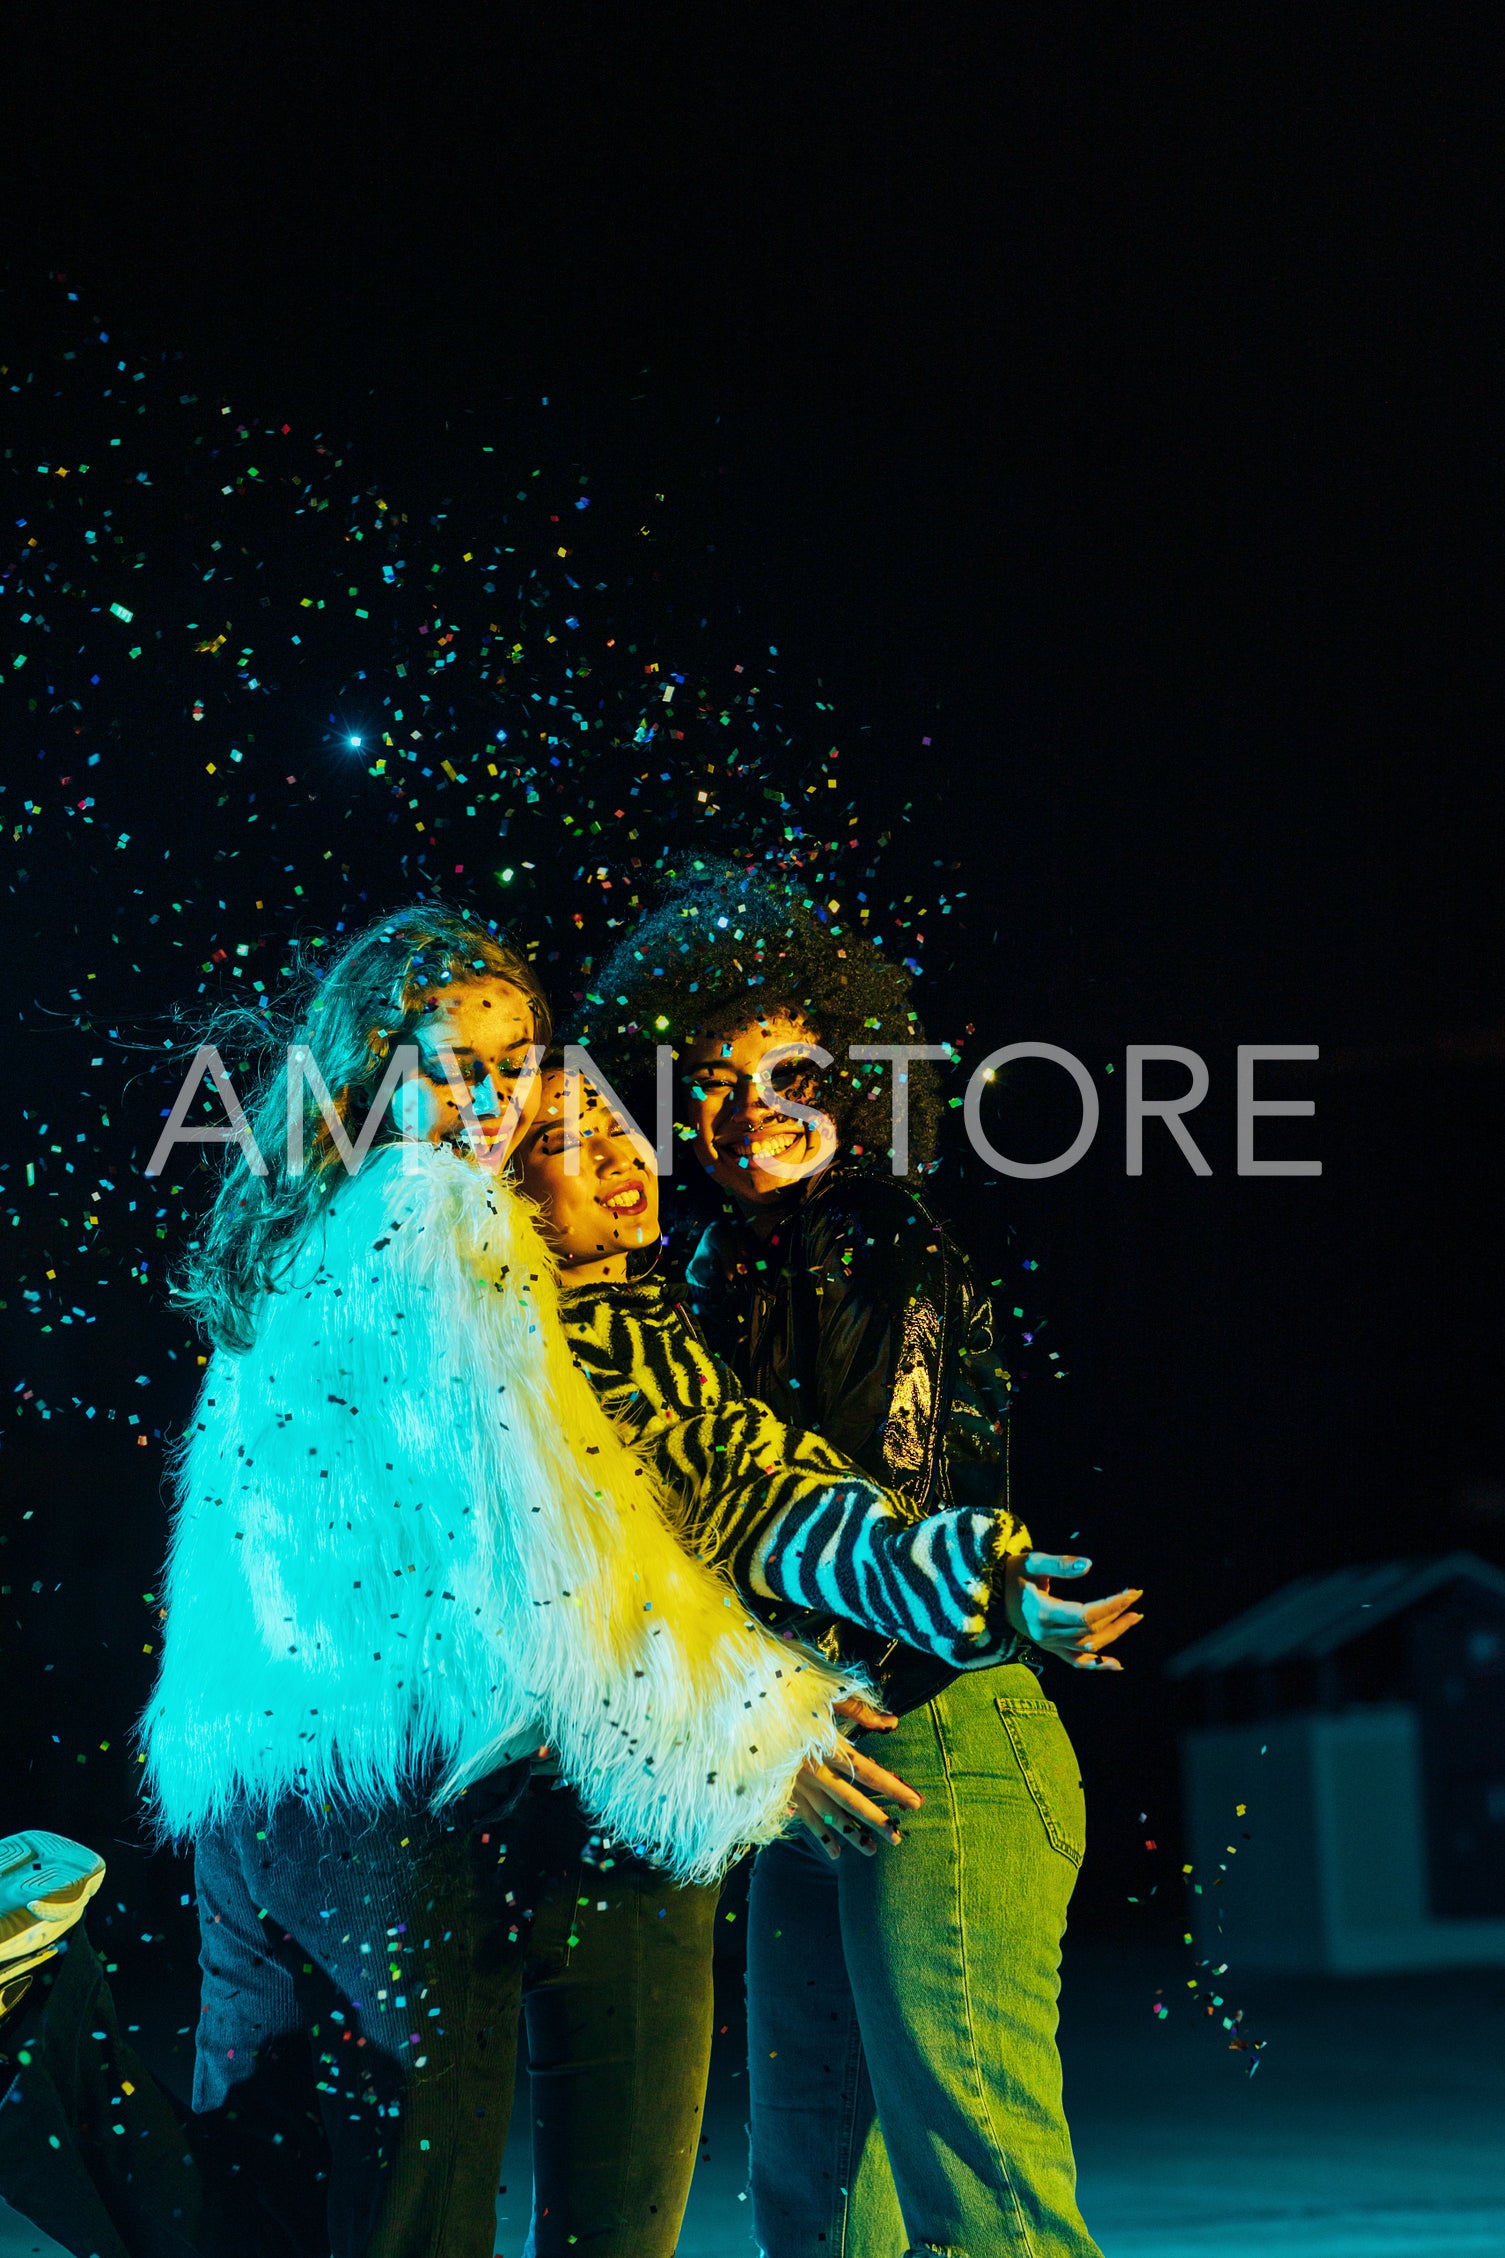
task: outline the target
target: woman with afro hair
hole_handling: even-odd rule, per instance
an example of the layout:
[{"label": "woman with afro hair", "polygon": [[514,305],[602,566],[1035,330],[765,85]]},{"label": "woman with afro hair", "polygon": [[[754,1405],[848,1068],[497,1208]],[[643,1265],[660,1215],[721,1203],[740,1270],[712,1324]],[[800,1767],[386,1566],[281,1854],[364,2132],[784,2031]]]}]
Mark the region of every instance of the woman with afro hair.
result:
[{"label": "woman with afro hair", "polygon": [[[750,1887],[748,1981],[753,2225],[764,2258],[945,2249],[1046,2258],[1096,2258],[1080,2214],[1056,2039],[1060,1944],[1084,1845],[1083,1797],[1072,1745],[1036,1674],[1042,1649],[1081,1669],[1117,1670],[1105,1649],[1137,1620],[1134,1590],[1082,1605],[1051,1596],[1050,1579],[1085,1574],[1090,1562],[1027,1551],[1010,1562],[1009,1616],[1019,1634],[1012,1660],[961,1672],[910,1646],[831,1620],[800,1625],[834,1660],[867,1670],[897,1722],[884,1761],[925,1798],[891,1858],[828,1860],[790,1836],[760,1851]],[[940,1108],[933,1067],[904,973],[799,887],[757,867],[702,858],[680,877],[594,980],[583,1038],[623,1072],[654,1043],[671,1043],[687,1076],[687,1113],[698,1160],[731,1209],[705,1232],[688,1272],[697,1315],[746,1388],[790,1423],[815,1431],[922,1516],[945,1506],[1004,1502],[1008,1381],[994,1347],[990,1310],[965,1256],[915,1186],[933,1157]]]}]

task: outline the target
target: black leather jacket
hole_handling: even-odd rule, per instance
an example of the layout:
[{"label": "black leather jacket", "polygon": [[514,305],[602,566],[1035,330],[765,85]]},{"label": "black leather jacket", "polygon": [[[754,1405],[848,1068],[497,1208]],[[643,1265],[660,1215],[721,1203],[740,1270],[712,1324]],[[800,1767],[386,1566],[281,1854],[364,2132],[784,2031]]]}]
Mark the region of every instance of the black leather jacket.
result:
[{"label": "black leather jacket", "polygon": [[[689,1266],[689,1288],[696,1317],[746,1387],[790,1424],[811,1429],[912,1505],[916,1516],[951,1504],[990,1508],[1007,1502],[1006,1424],[1012,1381],[995,1349],[991,1308],[961,1250],[923,1201],[901,1181],[844,1170],[837,1165],[796,1193],[767,1238],[743,1222],[711,1225]],[[843,1623],[835,1629],[842,1658],[865,1663],[882,1681],[890,1707],[902,1713],[931,1699],[957,1674],[932,1658]]]}]

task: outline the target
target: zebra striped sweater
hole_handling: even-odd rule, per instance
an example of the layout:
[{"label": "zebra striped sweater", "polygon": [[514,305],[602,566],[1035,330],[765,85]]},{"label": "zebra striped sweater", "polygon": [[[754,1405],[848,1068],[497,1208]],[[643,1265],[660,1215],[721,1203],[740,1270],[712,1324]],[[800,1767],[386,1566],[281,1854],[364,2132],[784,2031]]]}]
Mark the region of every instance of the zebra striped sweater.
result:
[{"label": "zebra striped sweater", "polygon": [[681,1512],[683,1532],[699,1557],[722,1567],[744,1598],[845,1618],[934,1655],[957,1670],[991,1666],[1018,1650],[1005,1616],[1002,1564],[1008,1554],[1029,1549],[1029,1533],[1006,1512],[953,1507],[918,1519],[905,1500],[866,1477],[819,1436],[786,1426],[709,1353],[687,1314],[658,1280],[636,1284],[583,1286],[561,1292],[561,1315],[574,1354],[614,1424],[635,1441]]}]

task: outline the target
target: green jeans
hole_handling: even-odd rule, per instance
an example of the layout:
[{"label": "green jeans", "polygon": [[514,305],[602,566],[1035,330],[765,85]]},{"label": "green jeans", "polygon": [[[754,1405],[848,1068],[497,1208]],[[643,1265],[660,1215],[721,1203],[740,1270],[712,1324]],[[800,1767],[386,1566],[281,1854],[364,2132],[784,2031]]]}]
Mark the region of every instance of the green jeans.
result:
[{"label": "green jeans", "polygon": [[887,1736],[869,1735],[863,1746],[925,1796],[924,1808],[903,1818],[904,1841],[867,1859],[848,1849],[833,1866],[809,1839],[785,1838],[758,1856],[749,1905],[749,2044],[754,2234],[765,2258],[891,2258],[938,2251],[948,2258],[1101,2258],[1079,2215],[1056,2036],[1061,1936],[1084,1848],[1084,1804],[1075,1755],[1055,1709],[1028,1668],[1015,1664],[965,1675]]}]

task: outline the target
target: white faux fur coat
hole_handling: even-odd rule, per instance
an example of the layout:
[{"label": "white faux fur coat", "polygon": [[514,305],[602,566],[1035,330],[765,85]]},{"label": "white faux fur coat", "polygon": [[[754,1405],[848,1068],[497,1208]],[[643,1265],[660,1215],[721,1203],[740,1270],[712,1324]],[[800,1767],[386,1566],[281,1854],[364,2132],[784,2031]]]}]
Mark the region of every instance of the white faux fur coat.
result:
[{"label": "white faux fur coat", "polygon": [[818,1660],[749,1621],[740,1600],[674,1539],[650,1477],[602,1413],[560,1327],[553,1265],[524,1202],[510,1184],[447,1149],[409,1144],[382,1149],[335,1190],[280,1292],[266,1296],[248,1353],[215,1352],[179,1463],[160,1675],[143,1723],[149,1790],[162,1825],[175,1836],[289,1793],[377,1809],[439,1766],[441,1803],[508,1758],[547,1741],[596,1820],[691,1880],[718,1875],[739,1848],[779,1832],[799,1762],[834,1745],[830,1706],[844,1688]]}]

